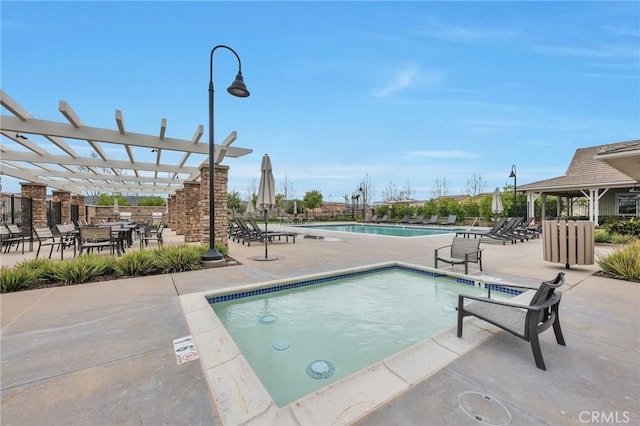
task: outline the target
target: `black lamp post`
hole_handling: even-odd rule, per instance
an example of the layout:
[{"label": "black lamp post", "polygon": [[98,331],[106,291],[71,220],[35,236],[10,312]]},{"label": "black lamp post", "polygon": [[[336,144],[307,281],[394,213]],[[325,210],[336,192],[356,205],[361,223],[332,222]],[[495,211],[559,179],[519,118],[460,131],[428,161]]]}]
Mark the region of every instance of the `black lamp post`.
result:
[{"label": "black lamp post", "polygon": [[215,245],[215,204],[214,200],[215,190],[215,182],[214,175],[215,171],[214,128],[214,105],[213,64],[213,56],[216,49],[223,48],[232,52],[236,57],[238,61],[238,72],[234,81],[227,89],[228,94],[238,97],[248,97],[250,94],[244,83],[241,68],[241,62],[237,53],[231,48],[225,45],[217,45],[211,50],[210,59],[210,75],[208,91],[209,93],[209,188],[209,216],[210,220],[209,227],[209,249],[202,257],[202,261],[214,261],[224,259],[223,255],[216,250]]},{"label": "black lamp post", "polygon": [[513,213],[514,217],[517,216],[517,197],[516,193],[517,189],[516,166],[512,164],[511,172],[509,176],[509,177],[514,179],[514,196],[513,209]]},{"label": "black lamp post", "polygon": [[364,189],[361,185],[359,188],[359,192],[362,194],[363,202],[363,223],[366,222],[366,201]]}]

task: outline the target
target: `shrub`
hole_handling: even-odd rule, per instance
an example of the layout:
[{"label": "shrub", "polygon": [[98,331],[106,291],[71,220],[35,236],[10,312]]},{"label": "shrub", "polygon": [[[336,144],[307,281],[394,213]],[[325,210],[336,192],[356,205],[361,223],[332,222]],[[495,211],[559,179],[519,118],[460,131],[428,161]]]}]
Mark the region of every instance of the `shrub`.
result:
[{"label": "shrub", "polygon": [[610,243],[611,241],[611,236],[606,229],[599,228],[594,230],[594,241],[597,243]]},{"label": "shrub", "polygon": [[609,218],[604,226],[605,230],[606,229],[612,234],[634,235],[640,238],[640,220],[632,217],[628,219],[622,218]]},{"label": "shrub", "polygon": [[203,246],[198,246],[181,244],[179,245],[161,247],[156,250],[155,254],[158,267],[164,273],[182,272],[186,271],[197,270],[201,268],[201,257],[206,252],[207,248]]},{"label": "shrub", "polygon": [[24,268],[16,268],[12,269],[8,267],[4,266],[0,268],[0,293],[13,292],[29,287],[37,280],[37,274],[35,270]]},{"label": "shrub", "polygon": [[618,248],[608,255],[603,256],[598,259],[598,265],[607,273],[619,278],[631,281],[640,282],[640,239],[629,244]]},{"label": "shrub", "polygon": [[628,244],[636,240],[635,236],[628,234],[619,234],[615,233],[610,235],[610,242],[614,244]]},{"label": "shrub", "polygon": [[155,251],[151,250],[143,250],[139,251],[136,251],[124,254],[122,257],[116,260],[113,266],[114,271],[119,275],[132,276],[142,276],[151,274],[157,270],[158,266],[155,260]]},{"label": "shrub", "polygon": [[30,260],[26,260],[17,264],[15,267],[17,269],[25,269],[33,271],[36,273],[36,279],[44,281],[56,281],[55,272],[55,262],[50,259],[32,259]]},{"label": "shrub", "polygon": [[54,273],[57,280],[65,284],[78,284],[88,282],[94,280],[98,277],[110,274],[113,270],[113,258],[109,257],[101,257],[94,254],[85,254],[76,258],[69,260],[61,261],[55,264]]}]

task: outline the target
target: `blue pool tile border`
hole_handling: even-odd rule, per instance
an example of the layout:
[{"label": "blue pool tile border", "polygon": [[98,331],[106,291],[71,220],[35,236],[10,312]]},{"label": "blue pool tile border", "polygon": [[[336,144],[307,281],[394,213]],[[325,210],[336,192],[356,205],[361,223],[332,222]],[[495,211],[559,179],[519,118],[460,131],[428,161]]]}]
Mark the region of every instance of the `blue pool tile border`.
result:
[{"label": "blue pool tile border", "polygon": [[[400,270],[432,277],[447,277],[454,278],[449,275],[407,266],[403,265],[389,265],[366,270],[348,272],[331,275],[321,276],[288,283],[284,283],[267,287],[214,296],[206,296],[208,304],[223,302],[271,293],[314,285],[351,277],[361,276],[379,272],[394,270]],[[471,279],[455,277],[456,282],[466,285],[487,288],[487,284]],[[523,292],[508,287],[496,285],[492,285],[492,290],[514,295],[520,294]]]}]

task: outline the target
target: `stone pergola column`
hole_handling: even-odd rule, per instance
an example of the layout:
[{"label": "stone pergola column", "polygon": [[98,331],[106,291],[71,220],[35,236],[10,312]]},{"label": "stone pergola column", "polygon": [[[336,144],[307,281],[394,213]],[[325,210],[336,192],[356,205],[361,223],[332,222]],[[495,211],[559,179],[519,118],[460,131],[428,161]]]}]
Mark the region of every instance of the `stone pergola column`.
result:
[{"label": "stone pergola column", "polygon": [[[200,182],[184,182],[184,203],[186,212],[200,212],[200,207],[201,186]],[[196,242],[201,241],[202,237],[201,226],[203,225],[199,214],[186,214],[184,220],[184,228],[185,242]]]},{"label": "stone pergola column", "polygon": [[31,214],[33,226],[36,227],[47,227],[46,195],[46,185],[42,184],[21,182],[21,196],[24,198],[30,198],[32,202]]},{"label": "stone pergola column", "polygon": [[72,204],[78,205],[78,217],[79,221],[86,220],[86,197],[83,195],[73,195],[72,198]]},{"label": "stone pergola column", "polygon": [[175,195],[169,195],[167,199],[167,216],[166,223],[168,227],[174,230],[175,230],[174,217],[175,219]]},{"label": "stone pergola column", "polygon": [[69,224],[71,221],[71,193],[67,191],[55,190],[52,193],[54,202],[61,202],[61,220],[62,224]]},{"label": "stone pergola column", "polygon": [[[175,208],[174,229],[177,235],[185,235],[185,223],[187,214],[185,202],[185,191],[183,187],[182,189],[176,190],[175,199]],[[191,213],[197,215],[197,211]]]},{"label": "stone pergola column", "polygon": [[[215,165],[214,198],[215,220],[215,240],[228,246],[228,221],[227,212],[228,210],[227,195],[228,173],[229,167],[224,165]],[[202,238],[202,242],[209,246],[210,242],[209,236],[210,234],[210,228],[209,223],[210,219],[209,212],[209,168],[207,164],[200,167],[201,177],[201,193],[200,202],[202,227],[201,225]]]}]

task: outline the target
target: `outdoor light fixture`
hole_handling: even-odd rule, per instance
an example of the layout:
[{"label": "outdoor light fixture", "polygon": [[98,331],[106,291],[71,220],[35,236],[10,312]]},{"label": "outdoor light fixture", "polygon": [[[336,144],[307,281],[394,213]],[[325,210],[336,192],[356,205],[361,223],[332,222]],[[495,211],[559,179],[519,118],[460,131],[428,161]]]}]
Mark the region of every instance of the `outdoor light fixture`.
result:
[{"label": "outdoor light fixture", "polygon": [[513,213],[515,217],[517,214],[517,194],[516,196],[517,187],[516,166],[512,164],[511,172],[509,176],[509,178],[513,178],[514,180],[514,194]]},{"label": "outdoor light fixture", "polygon": [[215,249],[215,204],[214,200],[215,190],[215,181],[214,176],[215,170],[214,157],[215,153],[214,146],[214,105],[213,64],[213,56],[216,49],[221,48],[227,49],[233,53],[237,59],[238,63],[238,72],[234,81],[227,89],[228,94],[238,97],[248,97],[250,94],[244,83],[241,68],[241,61],[237,53],[231,48],[225,45],[217,45],[211,50],[210,59],[210,75],[208,91],[209,93],[209,187],[209,249],[202,257],[202,261],[214,261],[221,260],[225,257]]},{"label": "outdoor light fixture", "polygon": [[16,137],[17,138],[24,139],[28,139],[28,138],[21,134],[16,134],[15,138]]},{"label": "outdoor light fixture", "polygon": [[364,189],[361,185],[359,188],[359,192],[362,194],[363,202],[363,224],[366,220],[366,201],[365,196]]}]

